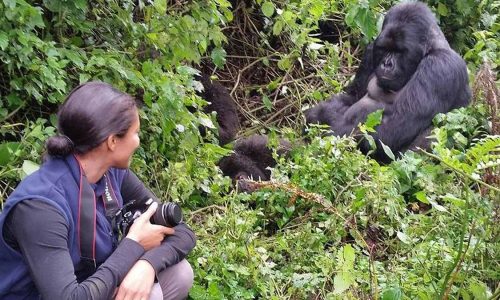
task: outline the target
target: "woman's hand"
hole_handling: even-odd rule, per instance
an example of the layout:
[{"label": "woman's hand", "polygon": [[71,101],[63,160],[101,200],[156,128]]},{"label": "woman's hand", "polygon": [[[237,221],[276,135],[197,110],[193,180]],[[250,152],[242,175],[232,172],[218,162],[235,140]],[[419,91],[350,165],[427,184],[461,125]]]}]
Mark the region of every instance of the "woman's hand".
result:
[{"label": "woman's hand", "polygon": [[148,300],[150,295],[151,290],[154,283],[155,273],[153,268],[150,263],[144,260],[138,260],[135,264],[130,270],[125,277],[118,288],[115,300],[121,300],[125,299],[130,300]]},{"label": "woman's hand", "polygon": [[160,245],[166,235],[170,235],[174,233],[174,229],[160,225],[151,224],[150,219],[156,211],[158,204],[155,202],[150,205],[150,206],[144,213],[135,220],[128,233],[126,237],[131,239],[137,242],[147,251]]}]

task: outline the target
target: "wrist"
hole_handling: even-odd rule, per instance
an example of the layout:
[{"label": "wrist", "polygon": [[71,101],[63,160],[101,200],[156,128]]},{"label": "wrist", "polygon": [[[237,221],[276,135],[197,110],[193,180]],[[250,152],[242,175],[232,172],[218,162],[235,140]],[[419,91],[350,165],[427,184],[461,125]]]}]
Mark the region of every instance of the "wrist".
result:
[{"label": "wrist", "polygon": [[147,274],[154,276],[156,276],[156,273],[154,268],[151,263],[146,260],[142,259],[139,259],[136,263],[136,265],[140,266],[141,270],[143,270],[143,272],[147,272]]},{"label": "wrist", "polygon": [[130,240],[139,245],[143,250],[144,251],[146,251],[145,246],[140,243],[139,239],[140,238],[133,234],[129,234],[124,238]]},{"label": "wrist", "polygon": [[136,235],[132,233],[128,233],[126,236],[126,238],[130,239],[138,243],[139,243],[139,239]]}]

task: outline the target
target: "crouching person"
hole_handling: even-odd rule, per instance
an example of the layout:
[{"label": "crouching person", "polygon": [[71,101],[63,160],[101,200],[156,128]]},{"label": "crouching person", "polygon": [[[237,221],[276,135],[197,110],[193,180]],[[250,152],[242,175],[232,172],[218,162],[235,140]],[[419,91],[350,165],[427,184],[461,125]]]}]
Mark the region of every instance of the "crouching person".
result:
[{"label": "crouching person", "polygon": [[58,136],[52,137],[46,143],[48,157],[38,170],[23,180],[7,200],[0,216],[0,299],[185,299],[193,283],[193,270],[184,257],[194,248],[196,239],[191,229],[182,222],[180,208],[174,203],[160,204],[133,172],[128,169],[132,155],[139,145],[139,133],[140,123],[138,109],[133,98],[103,82],[89,82],[74,89],[59,109],[58,116]]}]

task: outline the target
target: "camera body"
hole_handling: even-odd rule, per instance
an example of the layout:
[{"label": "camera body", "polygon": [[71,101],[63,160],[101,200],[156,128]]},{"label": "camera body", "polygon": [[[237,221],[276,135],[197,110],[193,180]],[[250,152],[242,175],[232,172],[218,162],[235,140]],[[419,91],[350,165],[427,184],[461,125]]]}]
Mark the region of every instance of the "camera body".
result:
[{"label": "camera body", "polygon": [[[127,234],[130,227],[137,218],[145,212],[154,201],[151,197],[142,205],[146,206],[142,210],[137,208],[138,204],[135,200],[130,201],[119,210],[118,211],[115,216],[115,223],[120,230],[123,236]],[[159,204],[154,214],[149,221],[153,224],[169,227],[174,227],[180,223],[181,223],[183,218],[181,209],[179,205],[173,202],[166,202],[168,203]]]}]

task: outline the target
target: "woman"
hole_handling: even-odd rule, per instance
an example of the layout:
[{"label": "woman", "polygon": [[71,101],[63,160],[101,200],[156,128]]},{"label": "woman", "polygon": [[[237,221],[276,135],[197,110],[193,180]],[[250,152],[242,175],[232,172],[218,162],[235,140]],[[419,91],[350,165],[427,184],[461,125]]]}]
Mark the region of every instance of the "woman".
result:
[{"label": "woman", "polygon": [[195,246],[195,235],[183,222],[173,228],[151,224],[150,219],[158,206],[155,202],[133,222],[123,239],[118,243],[119,234],[116,219],[118,209],[130,201],[154,198],[152,194],[128,168],[133,154],[139,145],[139,114],[133,98],[103,82],[90,82],[73,89],[58,112],[58,130],[60,135],[52,137],[47,141],[48,160],[35,172],[23,180],[7,200],[0,219],[0,299],[7,299],[161,299],[186,299],[193,280],[193,270],[184,258]]}]

